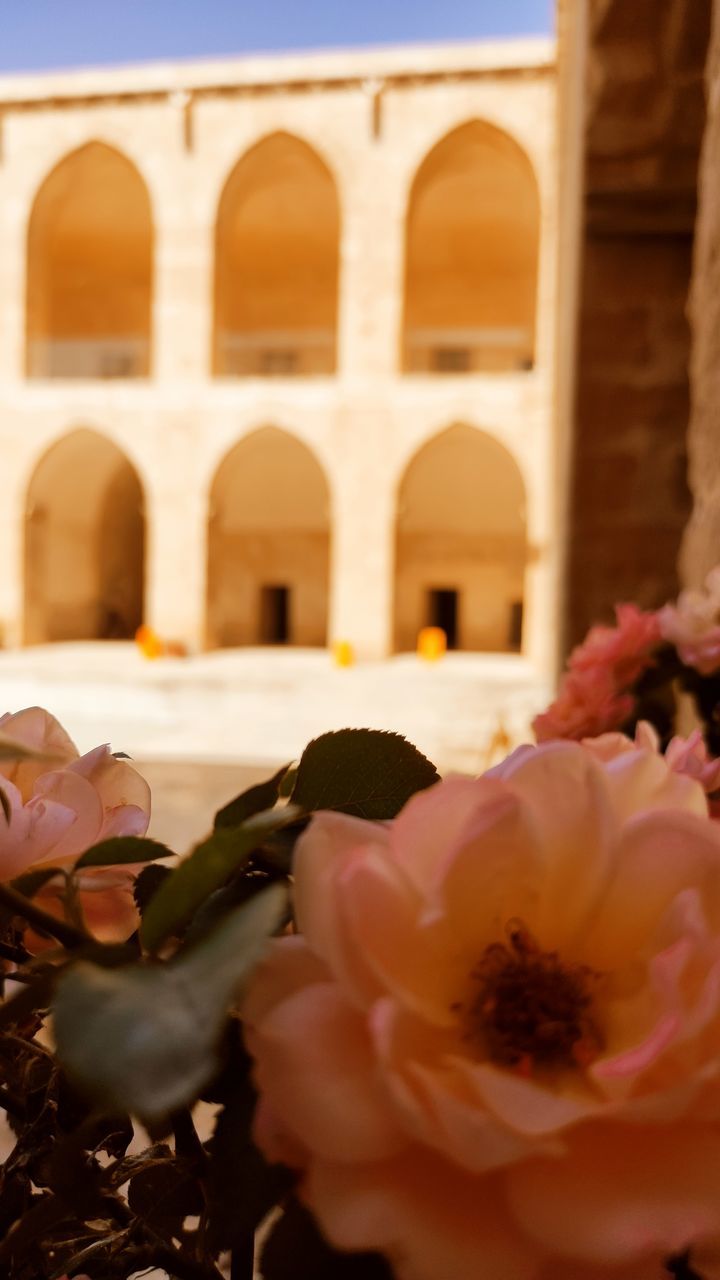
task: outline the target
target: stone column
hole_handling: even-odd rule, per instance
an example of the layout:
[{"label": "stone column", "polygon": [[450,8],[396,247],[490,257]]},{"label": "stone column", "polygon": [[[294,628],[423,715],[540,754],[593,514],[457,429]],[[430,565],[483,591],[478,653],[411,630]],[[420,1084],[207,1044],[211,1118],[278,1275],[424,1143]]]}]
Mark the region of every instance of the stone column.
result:
[{"label": "stone column", "polygon": [[[329,642],[345,640],[350,642],[359,661],[385,658],[392,650],[395,503],[391,486],[385,482],[381,448],[376,451],[368,441],[368,448],[363,457],[355,456],[342,467],[336,481],[331,567]],[[372,430],[372,423],[356,422],[355,431]]]},{"label": "stone column", "polygon": [[155,470],[156,482],[146,493],[146,556],[145,619],[163,639],[182,641],[192,651],[203,649],[205,635],[206,529],[206,510],[202,495],[185,474],[164,474],[161,464]]},{"label": "stone column", "polygon": [[690,469],[689,475],[694,505],[681,552],[681,575],[686,586],[699,586],[710,569],[720,562],[720,0],[715,0],[712,33],[706,70],[707,116],[699,173],[699,200],[690,306],[692,333],[691,386],[692,408],[688,442]]},{"label": "stone column", "polygon": [[168,169],[155,205],[155,266],[154,271],[152,372],[157,379],[169,381],[199,380],[210,376],[213,304],[213,226],[207,219],[204,200],[196,190],[202,174],[193,156],[179,154]]},{"label": "stone column", "polygon": [[347,189],[342,231],[340,289],[338,328],[338,367],[341,377],[393,376],[398,370],[403,293],[404,243],[404,210],[396,174],[388,156],[373,151],[371,142],[366,152],[359,154],[357,168]]}]

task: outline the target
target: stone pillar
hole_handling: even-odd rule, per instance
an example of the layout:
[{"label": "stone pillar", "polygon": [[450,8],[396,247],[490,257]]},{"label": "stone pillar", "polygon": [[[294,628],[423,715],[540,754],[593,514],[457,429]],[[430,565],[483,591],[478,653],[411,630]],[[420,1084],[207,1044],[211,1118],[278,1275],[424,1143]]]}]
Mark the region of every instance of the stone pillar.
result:
[{"label": "stone pillar", "polygon": [[352,184],[348,183],[342,231],[338,329],[338,368],[341,376],[393,376],[399,366],[403,296],[404,243],[404,213],[398,181],[389,156],[382,159],[370,150],[359,162]]},{"label": "stone pillar", "polygon": [[155,482],[146,494],[146,552],[145,619],[163,639],[182,641],[192,652],[203,648],[205,634],[206,564],[206,507],[197,485],[189,483],[186,475],[164,474],[160,463],[154,470]]},{"label": "stone pillar", "polygon": [[213,307],[213,226],[205,221],[191,196],[194,180],[189,170],[192,158],[178,157],[156,208],[152,367],[153,375],[160,380],[177,381],[204,379],[209,376],[211,364],[211,342]]},{"label": "stone pillar", "polygon": [[331,566],[329,641],[345,640],[350,642],[358,660],[384,659],[392,651],[395,505],[391,487],[382,483],[384,469],[373,448],[369,448],[365,456],[343,469],[336,482]]},{"label": "stone pillar", "polygon": [[5,473],[3,483],[6,498],[0,506],[0,560],[4,566],[0,579],[0,649],[20,645],[22,641],[23,588],[24,503],[19,483],[13,483],[12,478]]},{"label": "stone pillar", "polygon": [[25,295],[27,232],[22,201],[12,192],[13,170],[9,161],[0,171],[0,300],[0,382],[18,380],[24,378],[25,362]]},{"label": "stone pillar", "polygon": [[720,0],[715,0],[712,33],[706,72],[707,120],[701,156],[699,179],[699,201],[690,307],[693,344],[691,367],[692,410],[688,441],[691,487],[695,506],[684,538],[681,556],[681,573],[685,585],[699,587],[710,568],[720,563]]}]

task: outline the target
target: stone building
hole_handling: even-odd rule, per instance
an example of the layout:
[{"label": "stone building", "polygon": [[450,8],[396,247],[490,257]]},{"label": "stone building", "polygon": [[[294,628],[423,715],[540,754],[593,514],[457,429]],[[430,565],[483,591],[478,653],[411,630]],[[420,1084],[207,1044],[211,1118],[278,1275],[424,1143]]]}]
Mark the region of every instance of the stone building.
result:
[{"label": "stone building", "polygon": [[553,675],[559,644],[563,441],[558,431],[558,157],[554,42],[526,40],[0,77],[0,454],[4,489],[0,512],[0,624],[5,645],[130,636],[141,620],[191,648],[276,643],[316,646],[346,639],[363,659],[412,649],[424,624],[443,625],[452,648],[512,653],[544,682]]}]

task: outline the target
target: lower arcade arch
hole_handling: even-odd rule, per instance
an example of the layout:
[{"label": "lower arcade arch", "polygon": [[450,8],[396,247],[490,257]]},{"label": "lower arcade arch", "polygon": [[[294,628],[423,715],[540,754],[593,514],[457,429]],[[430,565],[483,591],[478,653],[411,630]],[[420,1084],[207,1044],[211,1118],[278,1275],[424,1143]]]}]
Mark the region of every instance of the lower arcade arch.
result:
[{"label": "lower arcade arch", "polygon": [[143,619],[145,526],[143,492],[137,472],[122,451],[114,443],[92,429],[79,428],[52,445],[38,463],[29,484],[25,512],[25,588],[24,637],[26,643],[131,638]]},{"label": "lower arcade arch", "polygon": [[211,488],[208,536],[207,642],[210,647],[283,644],[313,647],[326,645],[330,549],[329,490],[322,468],[310,450],[297,439],[276,427],[263,427],[233,446],[218,468]]},{"label": "lower arcade arch", "polygon": [[516,462],[505,448],[484,432],[465,424],[455,424],[425,444],[409,463],[400,485],[396,529],[395,605],[394,618],[395,648],[400,651],[414,650],[421,628],[438,625],[445,631],[448,648],[479,651],[512,652],[522,648],[524,582],[527,553],[524,482]]}]

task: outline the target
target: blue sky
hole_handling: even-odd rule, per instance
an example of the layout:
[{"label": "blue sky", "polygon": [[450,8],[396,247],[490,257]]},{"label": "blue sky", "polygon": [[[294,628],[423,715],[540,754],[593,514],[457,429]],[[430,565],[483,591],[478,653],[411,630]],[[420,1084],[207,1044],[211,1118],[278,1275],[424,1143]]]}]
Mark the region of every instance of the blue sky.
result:
[{"label": "blue sky", "polygon": [[168,58],[204,57],[267,50],[285,50],[441,40],[489,38],[525,34],[544,34],[551,31],[553,0],[0,0],[0,72],[97,65]]}]

